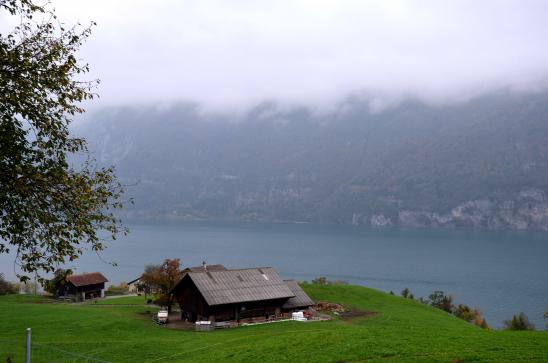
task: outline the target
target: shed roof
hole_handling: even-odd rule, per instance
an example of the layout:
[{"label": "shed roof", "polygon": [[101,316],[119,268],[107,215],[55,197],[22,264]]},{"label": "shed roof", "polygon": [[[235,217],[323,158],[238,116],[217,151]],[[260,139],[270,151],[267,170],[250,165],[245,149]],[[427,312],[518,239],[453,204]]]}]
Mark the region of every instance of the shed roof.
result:
[{"label": "shed roof", "polygon": [[212,271],[204,272],[188,272],[186,277],[192,280],[206,301],[209,306],[245,302],[288,298],[296,296],[284,281],[280,277],[274,268],[268,267],[256,268]]},{"label": "shed roof", "polygon": [[105,276],[98,272],[92,273],[87,273],[75,275],[71,275],[67,277],[67,281],[72,283],[73,285],[77,287],[97,284],[101,283],[108,282],[108,280]]},{"label": "shed roof", "polygon": [[295,296],[290,298],[286,301],[282,307],[285,309],[300,308],[309,307],[315,304],[306,293],[302,289],[299,285],[297,281],[293,280],[285,280],[285,282]]}]

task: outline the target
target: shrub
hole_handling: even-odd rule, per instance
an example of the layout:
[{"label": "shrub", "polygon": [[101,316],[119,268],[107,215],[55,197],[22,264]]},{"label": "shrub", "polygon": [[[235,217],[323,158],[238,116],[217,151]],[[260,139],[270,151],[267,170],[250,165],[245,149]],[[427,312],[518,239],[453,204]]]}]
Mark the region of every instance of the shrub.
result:
[{"label": "shrub", "polygon": [[325,277],[319,277],[312,280],[312,284],[325,285],[327,285],[329,283],[327,278]]},{"label": "shrub", "polygon": [[476,315],[475,310],[472,309],[468,306],[464,304],[460,304],[454,309],[453,314],[457,317],[468,322],[472,322],[476,317]]},{"label": "shrub", "polygon": [[474,323],[483,329],[488,330],[490,330],[491,329],[489,325],[487,323],[485,319],[481,319],[481,322],[477,321],[479,322],[479,324],[475,322]]},{"label": "shrub", "polygon": [[479,308],[477,308],[473,310],[474,312],[474,320],[473,322],[475,325],[487,330],[489,330],[491,329],[489,325],[487,323],[485,319],[484,317],[483,319],[481,312]]},{"label": "shrub", "polygon": [[348,285],[348,282],[344,280],[339,280],[331,281],[329,280],[325,277],[319,277],[312,280],[312,284],[325,285]]},{"label": "shrub", "polygon": [[405,298],[413,299],[415,298],[414,295],[409,288],[406,288],[401,292],[401,296]]},{"label": "shrub", "polygon": [[530,322],[526,314],[522,312],[516,315],[513,315],[512,319],[504,321],[507,330],[535,330],[535,329],[534,325]]},{"label": "shrub", "polygon": [[53,278],[49,280],[45,280],[43,283],[43,287],[45,291],[50,293],[54,295],[57,293],[57,287],[60,285],[64,285],[66,282],[67,277],[71,275],[72,274],[72,270],[68,269],[67,270],[61,269],[57,269],[54,273],[54,274]]},{"label": "shrub", "polygon": [[464,304],[460,304],[454,308],[453,313],[455,316],[461,319],[474,324],[484,329],[490,329],[486,321],[482,316],[481,312],[478,308],[472,309],[468,306]]},{"label": "shrub", "polygon": [[453,312],[453,305],[452,303],[453,299],[451,295],[445,295],[443,291],[435,291],[428,297],[430,305],[437,308],[445,311],[451,313]]}]

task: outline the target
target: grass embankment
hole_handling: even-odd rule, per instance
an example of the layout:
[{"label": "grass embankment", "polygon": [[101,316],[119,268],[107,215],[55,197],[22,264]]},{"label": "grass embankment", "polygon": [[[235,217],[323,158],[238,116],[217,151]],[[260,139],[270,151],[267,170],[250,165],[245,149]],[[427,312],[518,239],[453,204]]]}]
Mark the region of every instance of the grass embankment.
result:
[{"label": "grass embankment", "polygon": [[42,300],[23,296],[0,297],[0,362],[5,362],[7,355],[13,355],[15,363],[23,360],[25,327],[33,327],[33,363],[87,361],[79,355],[109,362],[153,362],[204,361],[221,362],[233,360],[291,362],[371,361],[450,362],[458,360],[464,362],[475,361],[548,361],[548,332],[485,331],[443,312],[416,302],[363,287],[302,285],[313,299],[337,302],[355,309],[378,312],[379,314],[348,320],[337,319],[323,322],[286,322],[208,332],[179,331],[157,326],[144,314],[149,308],[136,301],[137,305],[104,306],[99,304],[83,304],[79,305],[46,303]]}]

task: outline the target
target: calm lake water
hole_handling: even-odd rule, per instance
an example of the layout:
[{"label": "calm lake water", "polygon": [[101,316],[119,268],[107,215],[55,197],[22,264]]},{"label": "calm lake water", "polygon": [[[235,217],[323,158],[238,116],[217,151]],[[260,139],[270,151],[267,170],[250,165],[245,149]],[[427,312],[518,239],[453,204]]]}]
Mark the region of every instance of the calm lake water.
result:
[{"label": "calm lake water", "polygon": [[[548,233],[486,232],[455,230],[377,230],[344,226],[323,226],[300,224],[213,223],[209,222],[177,223],[173,222],[129,223],[131,233],[113,243],[99,256],[92,254],[86,255],[73,268],[79,272],[101,271],[114,283],[131,280],[139,276],[146,264],[158,263],[165,258],[180,258],[184,266],[199,265],[204,260],[211,264],[221,263],[228,267],[274,266],[286,278],[309,280],[321,276],[398,293],[407,286],[416,297],[429,295],[433,290],[440,290],[453,295],[456,303],[464,303],[481,309],[490,325],[501,328],[502,321],[521,311],[525,312],[538,329],[544,329],[544,312],[548,310]],[[10,275],[10,268],[5,268],[10,262],[5,256],[0,259],[3,271]],[[117,267],[110,266],[101,260],[117,262]]]}]

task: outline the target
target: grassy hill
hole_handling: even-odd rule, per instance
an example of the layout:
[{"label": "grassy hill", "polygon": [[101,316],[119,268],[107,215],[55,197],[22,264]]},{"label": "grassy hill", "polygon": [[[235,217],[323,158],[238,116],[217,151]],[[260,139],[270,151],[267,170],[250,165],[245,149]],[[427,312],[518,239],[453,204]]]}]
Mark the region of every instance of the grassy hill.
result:
[{"label": "grassy hill", "polygon": [[408,362],[548,361],[548,332],[485,331],[443,312],[416,302],[359,286],[325,286],[304,284],[304,288],[313,299],[337,302],[355,309],[378,312],[374,315],[350,319],[336,319],[324,322],[285,322],[203,333],[173,330],[155,325],[145,313],[151,308],[141,305],[141,298],[124,299],[127,305],[88,304],[78,305],[51,303],[45,299],[23,296],[0,296],[0,363],[12,356],[12,362],[22,362],[24,357],[25,327],[33,327],[33,362],[159,362],[209,361],[216,362],[233,361],[292,362],[375,361]]}]

